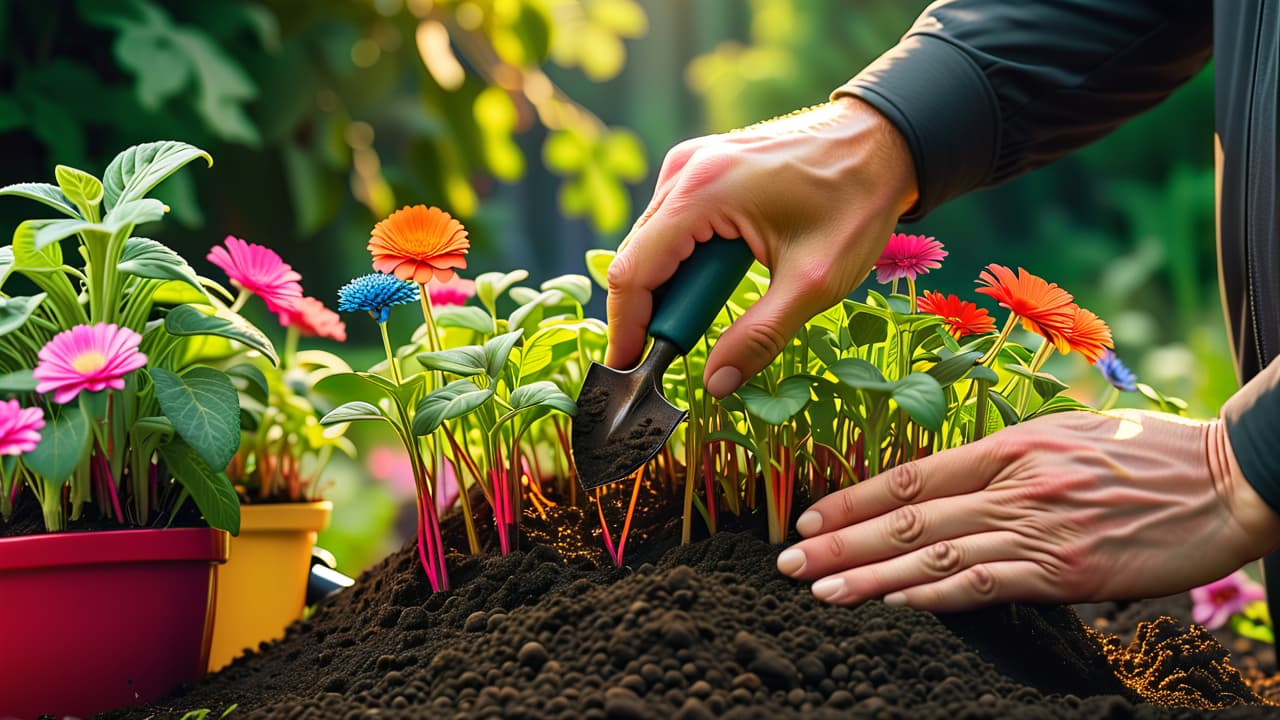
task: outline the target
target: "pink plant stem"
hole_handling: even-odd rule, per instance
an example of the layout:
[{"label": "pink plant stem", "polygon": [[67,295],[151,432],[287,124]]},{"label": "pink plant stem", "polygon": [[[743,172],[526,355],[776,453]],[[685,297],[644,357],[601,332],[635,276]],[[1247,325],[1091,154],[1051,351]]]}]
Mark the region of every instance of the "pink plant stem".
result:
[{"label": "pink plant stem", "polygon": [[425,571],[433,592],[439,590],[438,578],[434,572],[428,540],[425,532],[424,503],[419,499],[418,504],[417,544],[420,561]]},{"label": "pink plant stem", "polygon": [[597,491],[596,496],[596,502],[600,523],[602,530],[602,537],[606,546],[606,549],[615,567],[620,565],[619,557],[615,549],[607,524],[603,511],[603,506],[602,497],[604,493],[603,489]]},{"label": "pink plant stem", "polygon": [[22,485],[21,483],[15,482],[11,489],[9,500],[11,507],[16,504]]},{"label": "pink plant stem", "polygon": [[628,537],[631,524],[633,518],[640,487],[647,470],[647,468],[640,471],[635,474],[635,480],[622,531],[619,538],[615,560],[615,566],[621,567],[624,551],[626,541]]}]

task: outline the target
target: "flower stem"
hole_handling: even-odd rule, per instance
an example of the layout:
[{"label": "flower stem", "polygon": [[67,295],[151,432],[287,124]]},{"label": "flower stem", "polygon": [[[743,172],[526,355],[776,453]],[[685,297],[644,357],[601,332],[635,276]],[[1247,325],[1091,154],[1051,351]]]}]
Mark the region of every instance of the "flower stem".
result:
[{"label": "flower stem", "polygon": [[907,282],[909,298],[909,305],[910,313],[913,314],[917,312],[917,304],[915,280],[913,276],[907,276]]},{"label": "flower stem", "polygon": [[240,311],[247,302],[252,294],[248,289],[241,288],[234,302],[229,308],[230,312],[236,313]]},{"label": "flower stem", "polygon": [[419,298],[427,331],[429,347],[429,351],[439,351],[441,348],[428,291],[427,284],[423,282],[420,286]]},{"label": "flower stem", "polygon": [[281,360],[281,368],[288,369],[294,366],[300,337],[300,333],[297,324],[292,324],[287,328],[283,354]]},{"label": "flower stem", "polygon": [[380,333],[385,353],[387,357],[391,378],[397,385],[401,384],[402,380],[398,364],[391,346],[387,328],[385,322],[379,322]]},{"label": "flower stem", "polygon": [[1015,313],[1011,313],[1005,325],[995,343],[985,356],[980,359],[978,364],[983,365],[989,365],[993,363],[994,359],[997,355],[1013,329],[1019,316]]}]

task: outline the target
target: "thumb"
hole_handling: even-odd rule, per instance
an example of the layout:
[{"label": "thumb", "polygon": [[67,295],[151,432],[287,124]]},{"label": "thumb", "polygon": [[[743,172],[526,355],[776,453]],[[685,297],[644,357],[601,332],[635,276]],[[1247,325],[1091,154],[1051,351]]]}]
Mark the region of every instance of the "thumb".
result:
[{"label": "thumb", "polygon": [[806,321],[840,300],[846,291],[838,288],[828,260],[809,262],[793,268],[780,262],[767,291],[715,341],[704,369],[704,387],[715,397],[722,398],[736,391],[744,382],[767,366],[791,341]]}]

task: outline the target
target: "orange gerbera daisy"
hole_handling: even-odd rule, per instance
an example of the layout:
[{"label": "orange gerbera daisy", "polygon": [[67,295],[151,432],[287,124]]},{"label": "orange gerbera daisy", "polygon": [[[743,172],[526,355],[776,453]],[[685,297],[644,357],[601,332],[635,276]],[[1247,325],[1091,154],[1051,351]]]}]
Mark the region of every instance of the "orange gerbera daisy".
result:
[{"label": "orange gerbera daisy", "polygon": [[402,280],[410,280],[422,286],[433,279],[443,283],[449,281],[458,269],[466,268],[466,254],[470,246],[467,231],[455,218],[438,208],[419,205],[402,208],[375,225],[367,248],[373,254],[373,267],[376,271],[391,274]]},{"label": "orange gerbera daisy", "polygon": [[1092,311],[1076,306],[1070,329],[1064,333],[1063,343],[1056,343],[1059,350],[1064,353],[1073,350],[1080,353],[1091,364],[1095,364],[1106,349],[1114,347],[1110,327]]},{"label": "orange gerbera daisy", "polygon": [[1020,267],[1016,276],[1008,267],[993,263],[981,272],[978,282],[986,287],[977,287],[976,292],[990,296],[1000,305],[1021,318],[1024,328],[1041,335],[1060,346],[1062,337],[1071,330],[1075,311],[1073,296],[1054,283],[1050,283]]},{"label": "orange gerbera daisy", "polygon": [[940,293],[926,290],[918,301],[918,310],[942,317],[951,335],[957,339],[968,335],[992,332],[995,328],[995,322],[986,309],[978,307],[975,303],[961,300],[955,294],[944,296]]}]

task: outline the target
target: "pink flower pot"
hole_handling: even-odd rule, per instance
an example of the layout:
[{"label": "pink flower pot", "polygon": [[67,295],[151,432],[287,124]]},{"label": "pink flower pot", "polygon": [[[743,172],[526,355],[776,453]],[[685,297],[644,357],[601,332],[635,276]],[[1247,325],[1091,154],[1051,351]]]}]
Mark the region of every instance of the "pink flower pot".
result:
[{"label": "pink flower pot", "polygon": [[195,681],[204,675],[211,641],[216,564],[227,560],[228,535],[220,530],[204,529],[150,529],[37,535],[0,539],[0,679],[0,719],[34,720],[39,714],[86,717],[105,710],[147,703],[185,681]]}]

